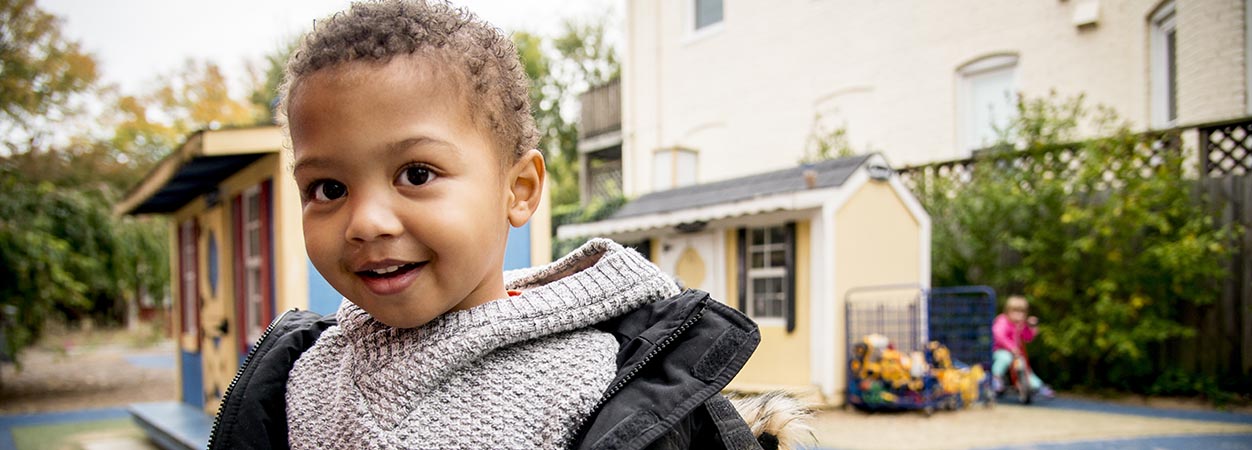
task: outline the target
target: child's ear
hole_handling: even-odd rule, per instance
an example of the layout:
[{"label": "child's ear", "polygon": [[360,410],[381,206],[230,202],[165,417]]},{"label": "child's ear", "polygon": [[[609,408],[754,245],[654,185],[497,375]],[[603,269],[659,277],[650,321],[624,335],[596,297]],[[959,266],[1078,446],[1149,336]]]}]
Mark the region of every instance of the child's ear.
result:
[{"label": "child's ear", "polygon": [[546,170],[545,163],[542,155],[538,150],[532,149],[522,155],[509,171],[508,177],[509,199],[507,215],[510,224],[514,227],[520,227],[526,223],[536,210],[542,197]]}]

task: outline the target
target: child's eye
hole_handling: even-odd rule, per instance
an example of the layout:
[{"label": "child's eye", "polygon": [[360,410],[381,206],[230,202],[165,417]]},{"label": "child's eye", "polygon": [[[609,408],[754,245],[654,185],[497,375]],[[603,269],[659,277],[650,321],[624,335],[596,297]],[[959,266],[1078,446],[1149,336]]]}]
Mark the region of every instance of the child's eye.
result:
[{"label": "child's eye", "polygon": [[347,192],[346,186],[336,181],[327,180],[315,182],[309,189],[311,196],[314,200],[322,202],[334,200],[343,197]]},{"label": "child's eye", "polygon": [[404,185],[408,185],[419,186],[427,183],[434,179],[436,176],[430,168],[420,165],[413,165],[403,169],[397,179],[397,183]]}]

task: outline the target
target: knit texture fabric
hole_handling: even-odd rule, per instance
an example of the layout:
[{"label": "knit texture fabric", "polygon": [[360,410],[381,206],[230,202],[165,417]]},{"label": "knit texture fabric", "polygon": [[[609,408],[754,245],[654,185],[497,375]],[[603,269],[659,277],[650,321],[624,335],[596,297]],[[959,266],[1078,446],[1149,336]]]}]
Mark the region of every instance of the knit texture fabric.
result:
[{"label": "knit texture fabric", "polygon": [[589,327],[640,306],[679,293],[670,278],[636,252],[604,239],[595,239],[550,265],[505,273],[507,289],[523,291],[520,295],[492,301],[471,309],[447,313],[418,328],[402,329],[388,327],[346,300],[337,313],[338,325],[325,331],[313,347],[296,361],[288,383],[287,408],[291,448],[563,448],[570,444],[579,426],[590,414],[615,375],[618,345],[612,336]]}]

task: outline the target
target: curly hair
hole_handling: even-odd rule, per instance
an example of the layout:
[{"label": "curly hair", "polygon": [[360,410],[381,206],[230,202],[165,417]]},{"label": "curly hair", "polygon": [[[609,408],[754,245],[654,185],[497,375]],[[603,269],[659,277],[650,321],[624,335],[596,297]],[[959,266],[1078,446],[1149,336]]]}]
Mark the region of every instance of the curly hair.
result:
[{"label": "curly hair", "polygon": [[277,109],[278,122],[289,136],[288,113],[289,100],[304,78],[319,70],[355,61],[385,63],[397,56],[416,54],[433,54],[449,60],[471,86],[469,104],[484,106],[469,109],[476,122],[481,121],[488,127],[501,151],[510,156],[501,160],[511,163],[538,144],[538,132],[529,106],[529,81],[519,61],[514,44],[502,31],[483,21],[467,10],[454,7],[445,1],[407,0],[377,0],[355,3],[348,9],[316,23],[287,61]]}]

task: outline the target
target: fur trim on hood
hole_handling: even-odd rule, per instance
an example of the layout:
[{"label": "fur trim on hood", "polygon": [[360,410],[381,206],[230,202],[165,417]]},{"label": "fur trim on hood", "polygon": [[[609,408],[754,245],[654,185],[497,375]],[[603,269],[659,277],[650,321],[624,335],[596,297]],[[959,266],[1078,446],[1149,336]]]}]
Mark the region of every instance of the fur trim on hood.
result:
[{"label": "fur trim on hood", "polygon": [[812,443],[816,440],[808,421],[812,416],[812,411],[795,398],[785,393],[776,391],[760,395],[731,397],[731,401],[737,411],[749,426],[764,450],[790,450],[800,448],[801,443]]}]

